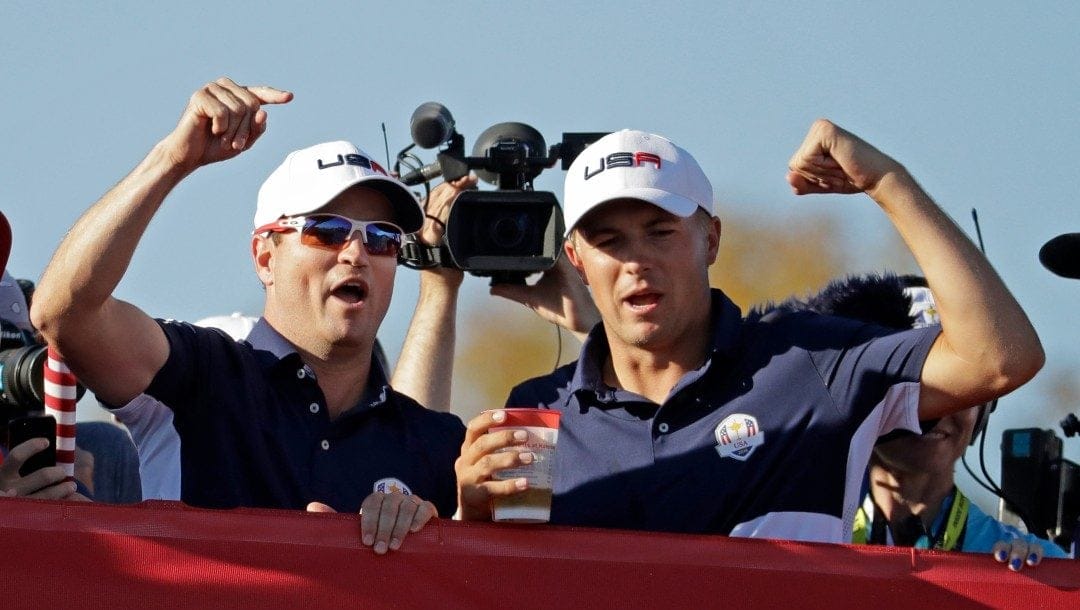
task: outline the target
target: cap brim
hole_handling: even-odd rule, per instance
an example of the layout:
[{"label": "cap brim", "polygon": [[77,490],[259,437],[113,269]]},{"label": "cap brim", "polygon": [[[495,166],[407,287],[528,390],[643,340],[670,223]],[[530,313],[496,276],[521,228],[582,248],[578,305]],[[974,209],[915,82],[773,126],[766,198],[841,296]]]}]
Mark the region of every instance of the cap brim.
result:
[{"label": "cap brim", "polygon": [[699,208],[705,209],[702,205],[688,198],[659,189],[644,187],[622,189],[590,204],[577,219],[568,219],[565,233],[567,237],[575,227],[584,219],[600,207],[614,201],[629,199],[642,201],[656,206],[672,214],[682,217],[689,217]]},{"label": "cap brim", "polygon": [[397,223],[406,233],[413,233],[419,231],[423,224],[424,215],[414,195],[401,183],[391,178],[384,178],[380,176],[370,176],[357,182],[353,186],[360,185],[382,193],[390,202],[393,206]]},{"label": "cap brim", "polygon": [[285,211],[284,215],[290,216],[301,214],[307,214],[320,210],[344,192],[358,186],[376,191],[385,196],[393,207],[395,224],[399,225],[406,233],[412,233],[420,230],[422,226],[424,217],[423,212],[415,196],[404,185],[390,177],[377,176],[365,176],[345,185],[339,190],[326,195],[321,203],[313,207],[303,206],[297,209]]}]

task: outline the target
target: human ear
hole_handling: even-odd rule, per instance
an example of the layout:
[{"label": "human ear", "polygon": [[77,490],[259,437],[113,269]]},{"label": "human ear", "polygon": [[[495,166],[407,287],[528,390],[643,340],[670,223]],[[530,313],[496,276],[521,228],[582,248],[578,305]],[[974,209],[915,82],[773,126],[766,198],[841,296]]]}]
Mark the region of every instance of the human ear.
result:
[{"label": "human ear", "polygon": [[273,251],[270,238],[262,236],[253,236],[251,244],[251,250],[256,272],[264,286],[270,286],[273,282],[273,273],[272,269],[273,255]]},{"label": "human ear", "polygon": [[581,279],[583,283],[587,286],[589,285],[585,272],[583,264],[576,250],[576,243],[574,234],[573,234],[565,240],[563,246],[566,257]]}]

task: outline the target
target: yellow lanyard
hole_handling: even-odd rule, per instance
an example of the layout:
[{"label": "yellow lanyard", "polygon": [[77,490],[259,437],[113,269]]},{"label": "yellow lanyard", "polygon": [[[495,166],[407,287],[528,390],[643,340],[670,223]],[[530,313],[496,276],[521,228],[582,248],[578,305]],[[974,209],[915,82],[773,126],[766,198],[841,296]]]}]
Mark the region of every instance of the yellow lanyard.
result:
[{"label": "yellow lanyard", "polygon": [[[949,551],[956,549],[962,540],[969,510],[969,501],[959,490],[954,487],[951,506],[943,535],[939,537],[935,536],[927,541],[925,545],[915,545],[923,548],[930,548]],[[875,528],[874,517],[877,509],[868,493],[866,500],[857,510],[853,524],[852,543],[857,544],[885,544],[883,523]]]}]

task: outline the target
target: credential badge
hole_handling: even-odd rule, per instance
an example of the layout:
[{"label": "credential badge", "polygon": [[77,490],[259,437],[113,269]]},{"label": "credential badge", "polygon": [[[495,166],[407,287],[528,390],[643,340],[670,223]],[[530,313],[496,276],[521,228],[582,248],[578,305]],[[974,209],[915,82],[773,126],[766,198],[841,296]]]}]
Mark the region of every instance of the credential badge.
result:
[{"label": "credential badge", "polygon": [[764,432],[759,428],[757,420],[754,416],[739,413],[728,416],[715,428],[715,435],[718,443],[716,449],[721,457],[729,457],[741,461],[747,460],[757,447],[764,443]]}]

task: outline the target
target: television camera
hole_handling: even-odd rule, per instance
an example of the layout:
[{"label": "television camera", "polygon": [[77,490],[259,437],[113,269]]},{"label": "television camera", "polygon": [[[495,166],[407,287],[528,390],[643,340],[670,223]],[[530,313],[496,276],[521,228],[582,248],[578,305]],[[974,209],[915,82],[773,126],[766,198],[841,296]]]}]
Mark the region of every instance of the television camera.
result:
[{"label": "television camera", "polygon": [[[440,176],[447,181],[457,180],[473,170],[482,181],[496,186],[494,191],[473,190],[462,193],[455,202],[446,223],[443,241],[437,248],[427,248],[411,236],[403,245],[399,260],[404,265],[415,268],[442,266],[461,269],[473,275],[491,278],[491,283],[523,283],[528,275],[550,269],[561,253],[565,229],[558,200],[552,192],[533,190],[533,181],[544,169],[552,167],[561,159],[564,171],[586,146],[607,134],[603,132],[565,133],[561,142],[548,147],[542,135],[531,126],[518,122],[497,123],[483,131],[474,144],[471,156],[466,156],[463,136],[456,131],[454,119],[446,107],[436,101],[419,105],[411,117],[410,128],[413,143],[398,154],[395,170],[407,186],[426,184]],[[410,152],[415,145],[426,149],[439,148],[435,162],[421,167],[412,162],[419,161]],[[401,165],[413,170],[402,174]]]},{"label": "television camera", "polygon": [[[1001,489],[1003,494],[1000,511],[1003,516],[1013,515],[1021,517],[1030,532],[1053,541],[1068,550],[1075,542],[1080,547],[1080,465],[1062,457],[1063,440],[1051,430],[1035,428],[1009,429],[1003,432],[1001,449],[1002,469]],[[1059,423],[1068,438],[1080,433],[1080,420],[1071,414]]]}]

